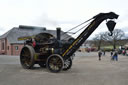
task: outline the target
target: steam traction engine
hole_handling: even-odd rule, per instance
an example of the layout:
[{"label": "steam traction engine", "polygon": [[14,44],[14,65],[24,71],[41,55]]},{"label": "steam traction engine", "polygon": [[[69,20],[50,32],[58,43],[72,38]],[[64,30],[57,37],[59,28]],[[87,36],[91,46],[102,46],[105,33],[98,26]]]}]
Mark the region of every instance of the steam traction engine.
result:
[{"label": "steam traction engine", "polygon": [[[30,69],[35,65],[33,64],[38,64],[42,67],[45,67],[52,72],[60,72],[62,70],[67,70],[71,68],[72,64],[72,57],[73,55],[76,51],[85,41],[92,33],[100,24],[102,22],[105,20],[107,21],[107,26],[111,34],[110,34],[111,36],[114,29],[116,23],[115,23],[113,19],[117,19],[118,17],[118,15],[112,12],[108,12],[110,13],[101,13],[88,20],[89,21],[91,21],[81,34],[75,39],[71,38],[67,41],[60,40],[60,29],[58,29],[57,34],[57,40],[52,34],[46,33],[41,33],[34,36],[28,37],[23,37],[18,39],[21,40],[26,40],[25,43],[25,44],[21,51],[20,56],[20,61],[23,68]],[[79,25],[81,25],[85,23],[85,22],[81,24]]]}]

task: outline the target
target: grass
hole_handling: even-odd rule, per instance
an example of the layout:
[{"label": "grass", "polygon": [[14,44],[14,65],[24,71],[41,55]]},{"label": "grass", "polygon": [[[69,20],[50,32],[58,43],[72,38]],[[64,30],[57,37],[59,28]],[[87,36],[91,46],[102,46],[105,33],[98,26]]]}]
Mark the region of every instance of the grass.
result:
[{"label": "grass", "polygon": [[[102,49],[106,51],[110,51],[113,50],[113,46],[111,45],[109,46],[101,46],[101,50]],[[116,48],[119,48],[119,46],[116,46]]]}]

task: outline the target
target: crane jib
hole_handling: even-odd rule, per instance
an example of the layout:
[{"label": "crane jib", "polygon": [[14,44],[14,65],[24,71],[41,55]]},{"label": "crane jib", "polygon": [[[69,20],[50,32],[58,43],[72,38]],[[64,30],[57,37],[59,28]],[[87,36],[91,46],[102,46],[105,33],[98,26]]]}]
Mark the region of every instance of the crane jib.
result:
[{"label": "crane jib", "polygon": [[76,44],[82,37],[83,36],[87,33],[87,31],[95,24],[95,20],[87,29],[87,30],[82,33],[78,38],[78,39],[75,40],[69,47],[62,55],[63,56],[65,56],[66,52],[67,54],[71,48],[75,45],[76,45]]},{"label": "crane jib", "polygon": [[[63,54],[62,52],[62,57],[65,59],[69,58],[71,55],[72,57],[72,55],[85,41],[93,32],[103,21],[108,19],[112,20],[113,19],[117,19],[119,15],[118,15],[113,12],[109,12],[111,13],[101,13],[97,15],[94,17],[93,18],[93,19],[89,25],[88,25],[86,29],[85,27],[85,29],[72,43],[64,52]],[[109,21],[107,24],[107,26],[111,34],[109,35],[112,35],[112,32],[115,26],[115,23],[113,21]],[[111,26],[112,25],[114,26]]]}]

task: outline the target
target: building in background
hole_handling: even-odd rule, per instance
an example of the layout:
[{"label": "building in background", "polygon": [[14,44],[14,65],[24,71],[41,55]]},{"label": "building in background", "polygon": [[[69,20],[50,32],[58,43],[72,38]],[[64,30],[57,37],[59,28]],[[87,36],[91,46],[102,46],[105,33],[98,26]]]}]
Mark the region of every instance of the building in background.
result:
[{"label": "building in background", "polygon": [[[18,38],[21,37],[26,36],[30,36],[38,34],[43,32],[45,33],[49,33],[56,37],[56,30],[46,30],[46,28],[42,27],[30,26],[26,26],[20,25],[19,27],[15,27],[10,30],[4,34],[0,36],[0,54],[11,55],[19,55],[21,50],[24,45],[24,41],[18,41]],[[65,34],[61,31],[61,34],[64,34],[62,37],[61,35],[61,39],[68,39],[72,37],[70,36],[66,34]]]}]

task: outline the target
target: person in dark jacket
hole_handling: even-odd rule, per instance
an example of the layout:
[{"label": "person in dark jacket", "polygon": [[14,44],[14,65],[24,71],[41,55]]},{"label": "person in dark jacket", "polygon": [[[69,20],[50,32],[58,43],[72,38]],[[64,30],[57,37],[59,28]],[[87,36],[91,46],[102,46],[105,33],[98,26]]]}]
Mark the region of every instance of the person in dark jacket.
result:
[{"label": "person in dark jacket", "polygon": [[119,61],[118,60],[118,54],[116,50],[115,51],[113,55],[113,60]]},{"label": "person in dark jacket", "polygon": [[101,60],[101,56],[102,54],[101,49],[98,53],[99,58],[99,62]]}]

